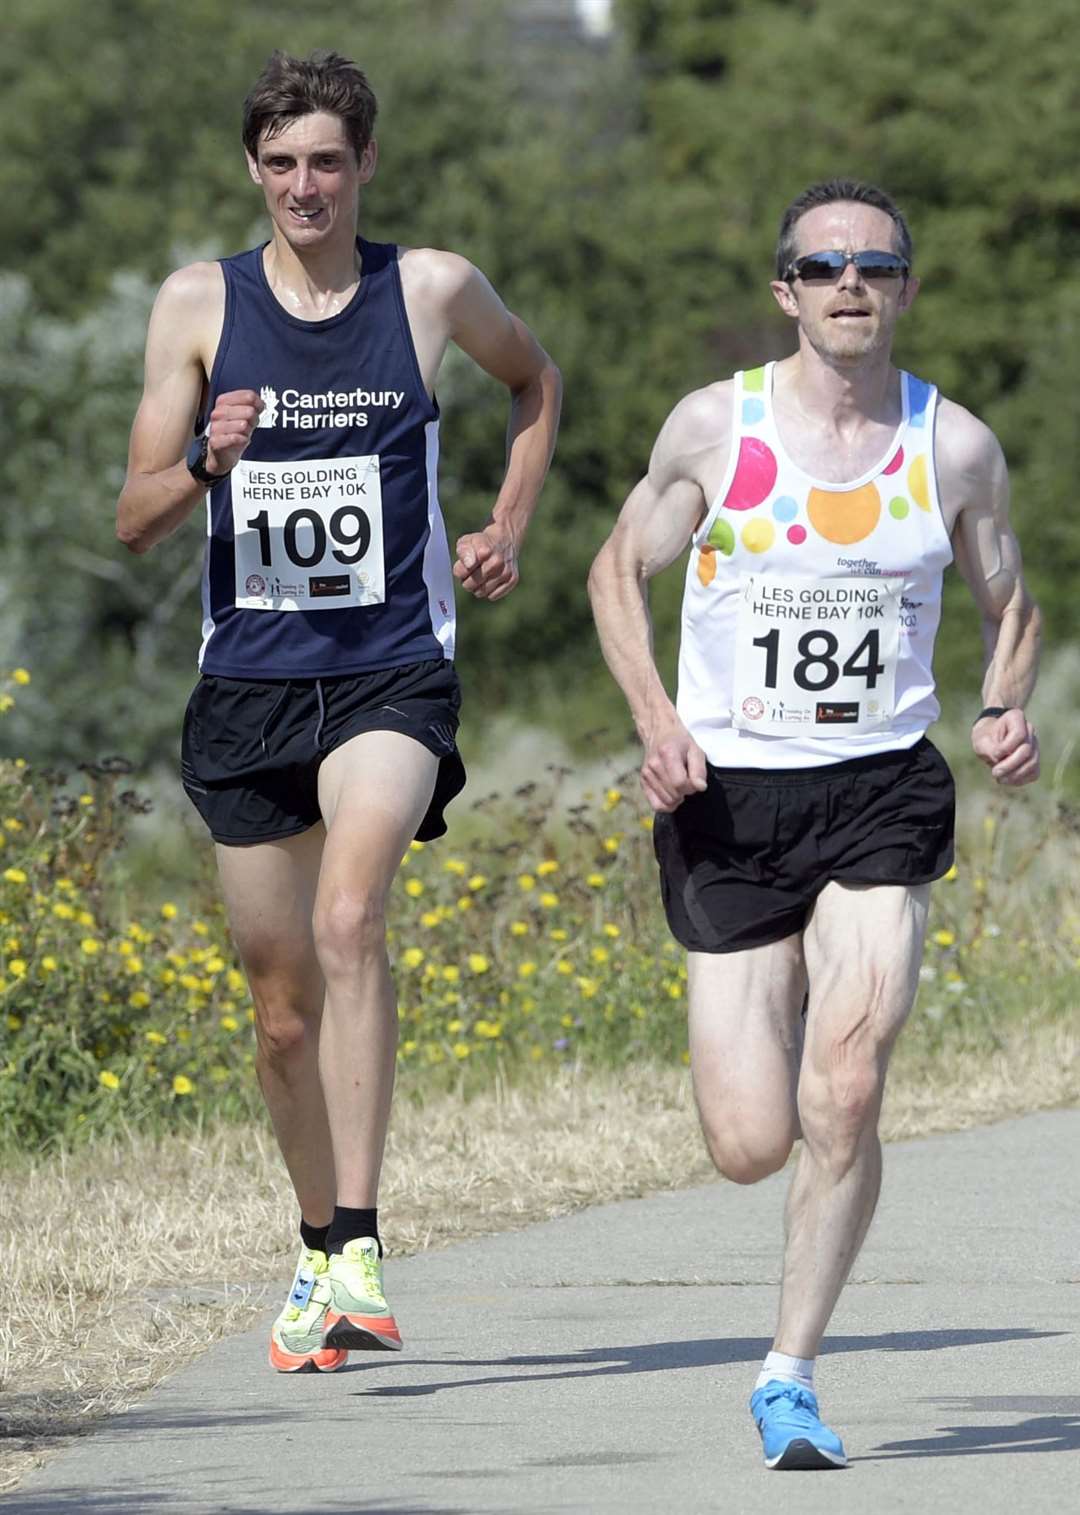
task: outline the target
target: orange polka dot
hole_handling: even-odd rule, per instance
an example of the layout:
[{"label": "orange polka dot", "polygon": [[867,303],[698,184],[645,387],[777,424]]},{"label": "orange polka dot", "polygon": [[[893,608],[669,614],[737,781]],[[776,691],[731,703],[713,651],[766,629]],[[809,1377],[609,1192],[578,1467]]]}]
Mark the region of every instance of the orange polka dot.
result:
[{"label": "orange polka dot", "polygon": [[852,490],[839,492],[811,489],[807,504],[808,515],[815,530],[828,541],[841,545],[853,544],[869,536],[876,526],[881,515],[881,500],[877,488],[871,483]]},{"label": "orange polka dot", "polygon": [[714,578],[717,570],[716,553],[714,547],[704,544],[700,549],[697,565],[697,571],[700,583],[707,588]]}]

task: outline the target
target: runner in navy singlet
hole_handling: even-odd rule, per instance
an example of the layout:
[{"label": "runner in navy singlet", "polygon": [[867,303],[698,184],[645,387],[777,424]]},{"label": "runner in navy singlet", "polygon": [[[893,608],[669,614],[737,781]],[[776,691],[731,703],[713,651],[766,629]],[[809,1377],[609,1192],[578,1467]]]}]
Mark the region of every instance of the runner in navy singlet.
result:
[{"label": "runner in navy singlet", "polygon": [[[519,550],[551,458],[560,404],[559,373],[525,325],[507,310],[480,272],[454,253],[371,242],[357,235],[358,193],[376,172],[375,98],[362,71],[334,52],[299,60],[275,52],[244,104],[243,138],[250,176],[262,190],[271,224],[269,242],[239,256],[182,268],[164,283],[149,322],[145,380],[117,514],[119,538],[138,554],[156,545],[208,501],[200,677],[185,714],[181,758],[183,785],[214,837],[228,914],[256,1006],[257,1072],[301,1211],[301,1252],[291,1293],[271,1332],[270,1361],[279,1371],[334,1371],[352,1349],[399,1350],[401,1337],[383,1292],[376,1196],[395,1068],[397,1017],[383,926],[386,896],[407,843],[444,832],[443,808],[465,783],[456,744],[459,692],[454,667],[454,581],[478,598],[497,602],[517,585]],[[449,548],[437,496],[439,415],[434,381],[450,341],[506,386],[511,398],[506,473],[489,518]]]}]

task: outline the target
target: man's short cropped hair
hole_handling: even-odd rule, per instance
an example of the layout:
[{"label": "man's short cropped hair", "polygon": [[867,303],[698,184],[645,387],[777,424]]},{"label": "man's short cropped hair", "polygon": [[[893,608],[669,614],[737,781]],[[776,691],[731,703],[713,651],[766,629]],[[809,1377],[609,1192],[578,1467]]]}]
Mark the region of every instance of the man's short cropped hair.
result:
[{"label": "man's short cropped hair", "polygon": [[340,117],[358,160],[372,137],[378,104],[364,73],[357,65],[334,51],[318,50],[303,60],[275,50],[243,104],[243,145],[252,158],[256,158],[260,136],[273,137],[301,115],[322,111]]},{"label": "man's short cropped hair", "polygon": [[905,218],[891,197],[878,187],[854,179],[835,178],[811,186],[794,199],[784,212],[780,226],[776,252],[776,278],[786,280],[795,253],[795,232],[798,221],[810,210],[838,202],[849,202],[869,205],[890,215],[896,229],[899,255],[910,265],[913,259],[913,243]]}]

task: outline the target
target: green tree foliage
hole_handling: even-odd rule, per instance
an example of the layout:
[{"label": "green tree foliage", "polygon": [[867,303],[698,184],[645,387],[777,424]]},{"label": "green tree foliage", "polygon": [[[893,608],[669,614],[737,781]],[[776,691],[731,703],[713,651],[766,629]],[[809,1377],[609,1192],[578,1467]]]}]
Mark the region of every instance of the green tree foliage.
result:
[{"label": "green tree foliage", "polygon": [[[584,575],[671,404],[692,387],[790,350],[793,334],[768,292],[775,227],[785,203],[812,180],[847,172],[879,181],[896,194],[913,224],[923,291],[901,330],[897,358],[988,419],[1008,451],[1025,557],[1057,642],[1080,632],[1070,581],[1080,550],[1071,491],[1080,460],[1072,397],[1079,388],[1080,117],[1073,61],[1080,23],[1074,0],[1022,8],[1004,0],[871,10],[853,0],[617,0],[617,32],[607,47],[528,31],[515,4],[439,0],[288,7],[280,3],[167,7],[154,0],[10,0],[0,75],[3,131],[0,320],[7,361],[0,377],[5,513],[0,583],[10,659],[33,667],[50,707],[21,703],[11,728],[28,755],[128,749],[141,761],[174,752],[181,697],[194,678],[200,521],[137,561],[112,541],[112,514],[139,388],[146,313],[159,280],[181,260],[234,251],[264,236],[260,197],[247,180],[239,145],[240,103],[270,49],[334,45],[364,64],[380,96],[380,170],[361,207],[368,236],[452,247],[474,260],[552,352],[566,377],[566,409],[556,464],[526,548],[522,588],[502,606],[461,605],[463,677],[487,710],[504,705],[572,728],[625,717],[595,648],[583,590]],[[485,517],[502,471],[502,391],[452,352],[442,379],[444,503],[452,536]],[[975,617],[953,605],[937,663],[946,687],[975,700],[979,654]],[[659,661],[671,672],[681,585],[674,569],[653,587]]]}]

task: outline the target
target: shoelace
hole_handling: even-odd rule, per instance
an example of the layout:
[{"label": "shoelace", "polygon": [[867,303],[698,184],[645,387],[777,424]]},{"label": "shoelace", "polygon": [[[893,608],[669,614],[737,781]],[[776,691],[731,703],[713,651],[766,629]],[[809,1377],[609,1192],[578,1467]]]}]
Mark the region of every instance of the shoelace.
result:
[{"label": "shoelace", "polygon": [[779,1400],[787,1399],[790,1403],[792,1409],[801,1409],[812,1415],[816,1415],[816,1408],[813,1399],[800,1385],[788,1383],[773,1393],[767,1396],[765,1402],[767,1406],[771,1406]]}]

